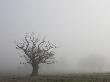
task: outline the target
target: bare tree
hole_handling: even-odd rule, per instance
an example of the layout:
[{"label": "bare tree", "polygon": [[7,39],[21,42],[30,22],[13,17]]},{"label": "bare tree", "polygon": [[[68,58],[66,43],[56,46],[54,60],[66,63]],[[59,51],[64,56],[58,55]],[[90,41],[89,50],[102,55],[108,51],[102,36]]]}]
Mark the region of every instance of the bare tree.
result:
[{"label": "bare tree", "polygon": [[53,50],[54,49],[56,48],[56,45],[52,43],[49,42],[51,41],[46,41],[45,39],[41,40],[38,36],[36,38],[35,33],[30,33],[29,35],[29,33],[25,35],[23,40],[21,42],[17,42],[16,49],[22,50],[24,54],[23,57],[25,58],[26,62],[27,63],[31,64],[31,65],[33,69],[31,75],[31,76],[35,76],[38,75],[39,64],[43,63],[50,64],[54,63],[55,56],[54,58],[54,56],[55,54]]}]

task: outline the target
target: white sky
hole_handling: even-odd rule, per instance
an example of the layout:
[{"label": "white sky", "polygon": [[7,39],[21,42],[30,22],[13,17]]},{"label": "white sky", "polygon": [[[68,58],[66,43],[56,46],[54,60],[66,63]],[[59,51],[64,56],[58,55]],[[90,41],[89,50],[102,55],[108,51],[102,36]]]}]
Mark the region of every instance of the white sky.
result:
[{"label": "white sky", "polygon": [[[75,68],[77,63],[78,66],[80,59],[87,58],[92,54],[95,54],[102,57],[105,58],[102,60],[107,60],[108,64],[104,67],[104,71],[110,68],[110,60],[109,62],[110,54],[110,1],[108,0],[0,0],[0,69],[8,69],[6,68],[12,69],[21,66],[18,64],[20,59],[18,56],[17,50],[15,49],[15,45],[14,40],[19,40],[23,38],[24,33],[29,32],[38,32],[40,36],[45,36],[50,40],[56,43],[59,47],[57,50],[56,55],[61,59],[57,66],[56,64],[56,69],[60,69],[65,68],[66,70],[79,69],[79,68]],[[61,61],[66,61],[65,64]],[[81,70],[81,66],[80,65],[80,70]]]}]

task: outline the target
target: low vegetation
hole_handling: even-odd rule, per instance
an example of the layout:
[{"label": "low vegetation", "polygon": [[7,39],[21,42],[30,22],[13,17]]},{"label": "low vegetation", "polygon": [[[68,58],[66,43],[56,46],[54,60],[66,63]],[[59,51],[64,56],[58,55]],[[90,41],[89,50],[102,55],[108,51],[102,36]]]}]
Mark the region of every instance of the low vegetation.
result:
[{"label": "low vegetation", "polygon": [[97,73],[93,74],[78,74],[64,75],[50,75],[52,76],[48,75],[41,75],[34,77],[24,77],[10,76],[6,77],[5,75],[5,77],[1,77],[0,80],[0,82],[110,82],[110,74],[108,73],[102,73],[98,74],[100,73],[96,74]]}]

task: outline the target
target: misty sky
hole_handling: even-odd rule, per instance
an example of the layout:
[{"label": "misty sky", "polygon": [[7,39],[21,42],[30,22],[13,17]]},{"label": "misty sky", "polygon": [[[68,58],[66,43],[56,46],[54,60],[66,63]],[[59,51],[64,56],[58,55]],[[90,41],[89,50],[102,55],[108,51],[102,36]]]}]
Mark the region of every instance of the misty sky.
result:
[{"label": "misty sky", "polygon": [[[26,66],[20,65],[19,63],[21,59],[18,55],[21,54],[15,48],[16,46],[15,41],[18,41],[23,38],[23,35],[27,32],[36,32],[41,36],[45,36],[47,40],[50,40],[58,45],[59,48],[56,51],[56,55],[58,59],[58,63],[54,65],[54,70],[62,70],[62,68],[64,68],[63,70],[70,71],[83,70],[88,69],[90,72],[92,67],[93,69],[95,65],[96,66],[95,68],[103,67],[104,68],[100,70],[103,71],[110,71],[110,19],[110,1],[108,0],[0,0],[0,70],[5,70],[9,69],[10,71],[11,69],[20,70],[18,69],[24,70]],[[48,68],[49,70],[49,66],[44,67],[46,68],[41,68],[42,70]],[[52,68],[50,65],[50,69],[52,70]],[[91,64],[92,61],[96,61],[92,63]],[[96,63],[97,61],[98,65]],[[85,66],[86,68],[83,67]]]}]

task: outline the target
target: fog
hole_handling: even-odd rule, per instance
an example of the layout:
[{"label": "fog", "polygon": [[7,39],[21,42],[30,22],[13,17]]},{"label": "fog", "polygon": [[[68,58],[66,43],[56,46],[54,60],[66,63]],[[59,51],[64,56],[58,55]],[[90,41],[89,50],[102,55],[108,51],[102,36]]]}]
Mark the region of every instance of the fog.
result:
[{"label": "fog", "polygon": [[23,59],[18,56],[23,54],[20,51],[16,50],[16,46],[15,41],[17,41],[21,40],[26,32],[30,33],[33,32],[37,32],[40,36],[44,37],[48,40],[52,41],[58,45],[58,48],[54,51],[56,51],[56,59],[57,63],[50,65],[43,65],[45,64],[40,65],[40,73],[64,73],[95,72],[110,72],[110,19],[110,1],[108,0],[0,0],[0,72],[7,73],[14,73],[12,72],[21,73],[30,73],[31,71],[31,66],[27,64],[25,65],[21,65],[20,63]]}]

